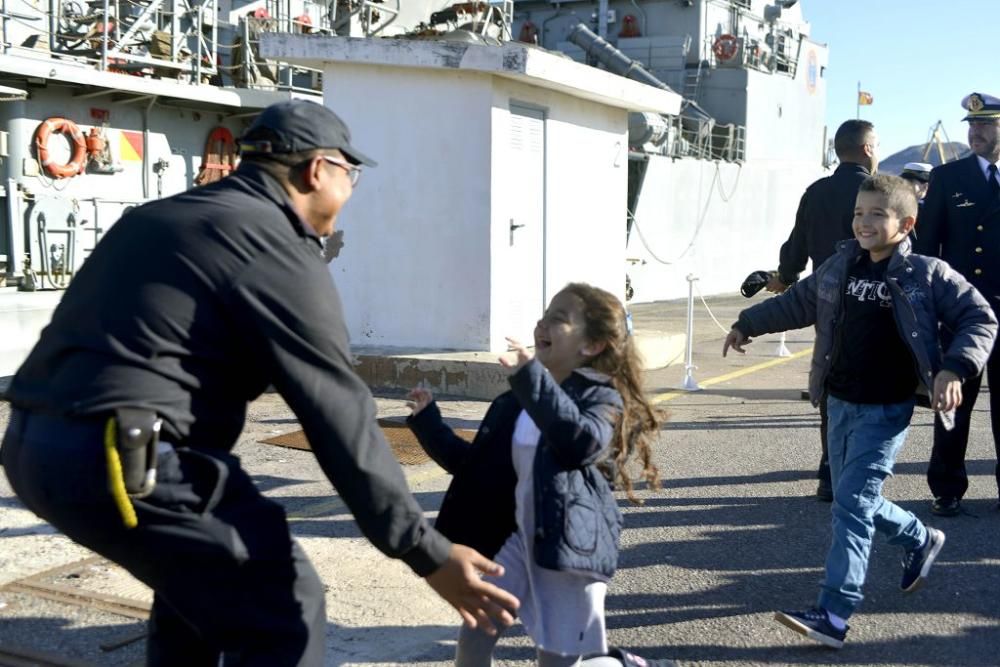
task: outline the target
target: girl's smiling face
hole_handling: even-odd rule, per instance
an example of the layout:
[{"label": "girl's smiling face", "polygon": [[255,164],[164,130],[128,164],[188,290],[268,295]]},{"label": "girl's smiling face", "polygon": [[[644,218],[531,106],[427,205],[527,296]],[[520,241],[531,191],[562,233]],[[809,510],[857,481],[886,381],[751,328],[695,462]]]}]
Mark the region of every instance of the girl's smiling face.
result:
[{"label": "girl's smiling face", "polygon": [[539,361],[546,367],[556,380],[560,382],[570,375],[573,370],[584,365],[601,350],[594,351],[596,347],[586,337],[586,323],[584,318],[583,301],[576,295],[566,292],[560,292],[553,298],[543,316],[537,323],[534,332],[535,354]]}]

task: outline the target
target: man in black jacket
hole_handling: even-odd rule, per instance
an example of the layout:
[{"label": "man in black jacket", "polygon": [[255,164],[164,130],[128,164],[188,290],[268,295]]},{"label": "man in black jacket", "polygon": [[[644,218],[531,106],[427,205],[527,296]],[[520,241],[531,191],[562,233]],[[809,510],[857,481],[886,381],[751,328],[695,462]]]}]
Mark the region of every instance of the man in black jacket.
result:
[{"label": "man in black jacket", "polygon": [[[878,140],[872,123],[861,120],[848,120],[839,127],[835,135],[834,145],[840,164],[832,175],[818,180],[809,186],[801,198],[792,232],[780,249],[779,266],[766,287],[772,293],[782,293],[797,280],[806,266],[807,260],[811,260],[813,271],[835,253],[836,242],[853,237],[852,224],[857,193],[862,182],[876,171],[878,161],[877,154]],[[820,401],[822,457],[816,474],[819,480],[816,496],[827,503],[833,500],[827,451],[827,418],[825,401]]]},{"label": "man in black jacket", "polygon": [[26,506],[74,540],[120,564],[155,591],[147,650],[149,665],[217,665],[222,655],[230,665],[322,665],[326,628],[323,586],[303,551],[291,537],[282,506],[263,497],[231,452],[243,427],[247,404],[272,384],[299,418],[319,463],[369,539],[386,554],[404,561],[462,614],[467,624],[510,623],[517,600],[477,576],[499,568],[470,548],[452,544],[427,523],[381,433],[370,393],[353,371],[339,297],[322,257],[322,239],[329,236],[368,159],[351,145],[348,129],[333,112],[315,103],[296,100],[271,106],[260,114],[241,141],[243,161],[236,173],[218,182],[144,205],[125,216],[108,231],[68,288],[49,325],[13,381],[7,397],[14,407],[3,445],[3,463],[12,487]]},{"label": "man in black jacket", "polygon": [[[973,93],[961,102],[967,113],[969,145],[973,153],[965,158],[939,166],[932,171],[930,184],[918,222],[918,235],[914,246],[916,252],[942,258],[963,275],[985,296],[997,313],[1000,294],[1000,183],[997,166],[1000,161],[1000,98]],[[972,411],[982,382],[980,375],[966,381],[963,387],[963,402],[956,413],[954,430],[946,431],[939,420],[935,420],[934,442],[927,476],[930,489],[935,498],[930,511],[940,516],[953,516],[962,512],[960,502],[968,487],[965,459]],[[991,424],[995,449],[1000,460],[1000,379],[996,386],[991,386],[990,399]],[[1000,377],[1000,355],[995,348],[986,365],[991,384]],[[994,471],[1000,490],[1000,463]]]}]

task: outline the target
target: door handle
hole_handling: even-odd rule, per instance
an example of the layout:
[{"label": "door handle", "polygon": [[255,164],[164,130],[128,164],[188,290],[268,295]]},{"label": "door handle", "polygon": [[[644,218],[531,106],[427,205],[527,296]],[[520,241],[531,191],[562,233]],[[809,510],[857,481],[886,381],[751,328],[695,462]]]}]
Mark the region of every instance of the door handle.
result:
[{"label": "door handle", "polygon": [[510,221],[509,234],[510,232],[510,245],[513,245],[514,239],[514,232],[519,229],[526,226],[523,224],[516,224],[513,218],[511,218]]}]

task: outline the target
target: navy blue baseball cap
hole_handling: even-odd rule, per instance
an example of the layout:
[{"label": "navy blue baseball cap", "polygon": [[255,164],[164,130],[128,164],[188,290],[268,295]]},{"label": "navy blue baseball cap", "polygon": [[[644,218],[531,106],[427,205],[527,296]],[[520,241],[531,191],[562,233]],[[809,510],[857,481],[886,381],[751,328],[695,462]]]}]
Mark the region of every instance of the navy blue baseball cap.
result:
[{"label": "navy blue baseball cap", "polygon": [[327,107],[317,103],[300,99],[293,99],[268,106],[258,115],[239,141],[240,155],[253,156],[273,154],[294,153],[319,149],[338,149],[351,163],[377,166],[376,162],[352,146],[350,132],[343,120]]}]

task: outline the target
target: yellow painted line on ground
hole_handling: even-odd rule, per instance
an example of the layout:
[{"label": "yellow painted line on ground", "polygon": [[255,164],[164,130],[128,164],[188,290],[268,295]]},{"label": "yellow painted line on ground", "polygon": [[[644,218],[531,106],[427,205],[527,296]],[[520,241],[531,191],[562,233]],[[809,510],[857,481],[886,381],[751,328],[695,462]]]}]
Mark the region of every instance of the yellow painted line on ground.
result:
[{"label": "yellow painted line on ground", "polygon": [[[704,387],[728,381],[798,359],[812,353],[813,348],[811,347],[795,353],[788,357],[777,358],[729,373],[699,382],[699,386]],[[693,392],[678,390],[654,395],[650,398],[652,403],[657,404],[672,400],[680,396],[688,395]]]}]

